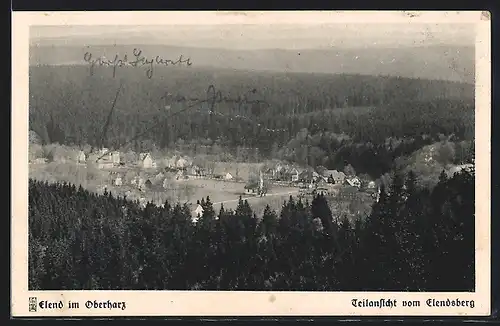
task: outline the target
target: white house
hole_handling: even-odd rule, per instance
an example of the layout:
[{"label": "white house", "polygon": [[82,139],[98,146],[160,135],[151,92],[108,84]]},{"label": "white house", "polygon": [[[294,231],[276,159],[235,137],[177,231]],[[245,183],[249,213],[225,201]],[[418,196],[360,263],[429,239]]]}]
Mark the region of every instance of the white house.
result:
[{"label": "white house", "polygon": [[380,198],[381,190],[379,186],[377,189],[377,191],[375,196],[376,202],[379,202]]},{"label": "white house", "polygon": [[354,177],[346,179],[346,183],[351,186],[358,188],[362,187],[361,186],[361,182],[357,177]]},{"label": "white house", "polygon": [[204,211],[203,207],[199,204],[198,203],[197,207],[194,212],[195,212],[196,215],[200,215],[200,216],[202,215]]},{"label": "white house", "polygon": [[33,163],[38,164],[42,164],[47,163],[47,159],[45,158],[36,158],[33,162]]},{"label": "white house", "polygon": [[151,153],[141,153],[139,156],[139,160],[142,167],[145,168],[152,168],[154,167],[153,160],[150,154]]},{"label": "white house", "polygon": [[112,161],[114,165],[119,165],[120,163],[120,153],[121,152],[115,151],[113,152],[112,152],[110,156],[111,156],[111,161]]},{"label": "white house", "polygon": [[187,167],[188,165],[188,161],[184,158],[180,158],[176,163],[176,167],[182,169]]},{"label": "white house", "polygon": [[86,161],[86,156],[84,152],[83,151],[79,151],[78,155],[77,156],[77,162],[80,163],[85,163]]},{"label": "white house", "polygon": [[115,180],[114,179],[114,184],[117,186],[121,186],[123,183],[122,177],[121,176],[117,176]]},{"label": "white house", "polygon": [[192,165],[189,171],[190,175],[197,177],[201,177],[205,175],[205,169],[197,165]]},{"label": "white house", "polygon": [[294,168],[291,171],[291,181],[293,182],[297,182],[299,180],[299,176],[300,172],[299,173],[298,169]]},{"label": "white house", "polygon": [[196,208],[193,212],[192,222],[195,223],[196,223],[203,214],[203,208],[199,203]]},{"label": "white house", "polygon": [[232,174],[228,172],[228,174],[227,172],[224,178],[226,180],[232,180],[233,178]]}]

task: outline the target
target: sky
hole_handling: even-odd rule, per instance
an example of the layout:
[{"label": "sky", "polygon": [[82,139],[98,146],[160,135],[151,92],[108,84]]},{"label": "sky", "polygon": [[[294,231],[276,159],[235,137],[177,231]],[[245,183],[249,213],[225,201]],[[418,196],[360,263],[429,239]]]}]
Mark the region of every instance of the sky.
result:
[{"label": "sky", "polygon": [[46,44],[55,44],[91,45],[115,43],[122,44],[161,44],[179,46],[256,50],[260,49],[303,49],[326,48],[334,46],[341,47],[388,47],[442,45],[453,45],[474,46],[474,24],[426,24],[422,23],[404,24],[351,24],[308,25],[244,25],[240,24],[208,25],[120,26],[78,26],[74,25],[58,26],[32,26],[30,30],[30,38],[32,43]]}]

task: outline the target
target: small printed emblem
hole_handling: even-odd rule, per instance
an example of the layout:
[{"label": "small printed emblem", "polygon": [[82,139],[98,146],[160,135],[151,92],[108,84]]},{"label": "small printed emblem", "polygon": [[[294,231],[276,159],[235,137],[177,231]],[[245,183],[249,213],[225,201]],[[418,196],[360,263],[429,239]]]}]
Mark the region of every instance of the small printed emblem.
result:
[{"label": "small printed emblem", "polygon": [[37,310],[37,298],[35,297],[29,297],[29,312],[36,312]]}]

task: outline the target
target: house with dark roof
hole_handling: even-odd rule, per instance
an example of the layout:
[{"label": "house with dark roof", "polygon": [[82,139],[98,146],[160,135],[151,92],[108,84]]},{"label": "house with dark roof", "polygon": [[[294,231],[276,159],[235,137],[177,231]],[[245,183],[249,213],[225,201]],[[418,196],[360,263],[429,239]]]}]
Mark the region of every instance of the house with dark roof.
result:
[{"label": "house with dark roof", "polygon": [[97,160],[98,168],[101,169],[110,169],[114,167],[114,163],[113,162],[108,156],[103,156],[105,157],[99,158]]},{"label": "house with dark roof", "polygon": [[329,183],[338,184],[343,184],[346,178],[346,175],[342,172],[340,172],[336,170],[327,170],[323,172],[323,176],[327,178],[327,182]]},{"label": "house with dark roof", "polygon": [[206,170],[202,167],[198,165],[192,165],[188,170],[189,175],[195,177],[202,177],[206,175]]},{"label": "house with dark roof", "polygon": [[305,183],[309,183],[313,182],[313,175],[312,171],[308,170],[304,170],[299,174],[298,179],[301,182]]},{"label": "house with dark roof", "polygon": [[147,169],[155,167],[155,165],[152,157],[150,153],[140,153],[139,156],[139,162],[140,166]]}]

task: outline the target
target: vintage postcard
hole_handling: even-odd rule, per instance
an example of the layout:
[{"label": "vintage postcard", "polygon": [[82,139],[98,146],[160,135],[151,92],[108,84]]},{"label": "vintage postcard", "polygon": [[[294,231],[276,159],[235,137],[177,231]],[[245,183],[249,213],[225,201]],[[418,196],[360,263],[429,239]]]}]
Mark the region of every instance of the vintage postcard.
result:
[{"label": "vintage postcard", "polygon": [[488,12],[289,12],[13,12],[12,201],[12,315],[24,317],[57,316],[403,316],[481,316],[490,315],[490,17]]}]

